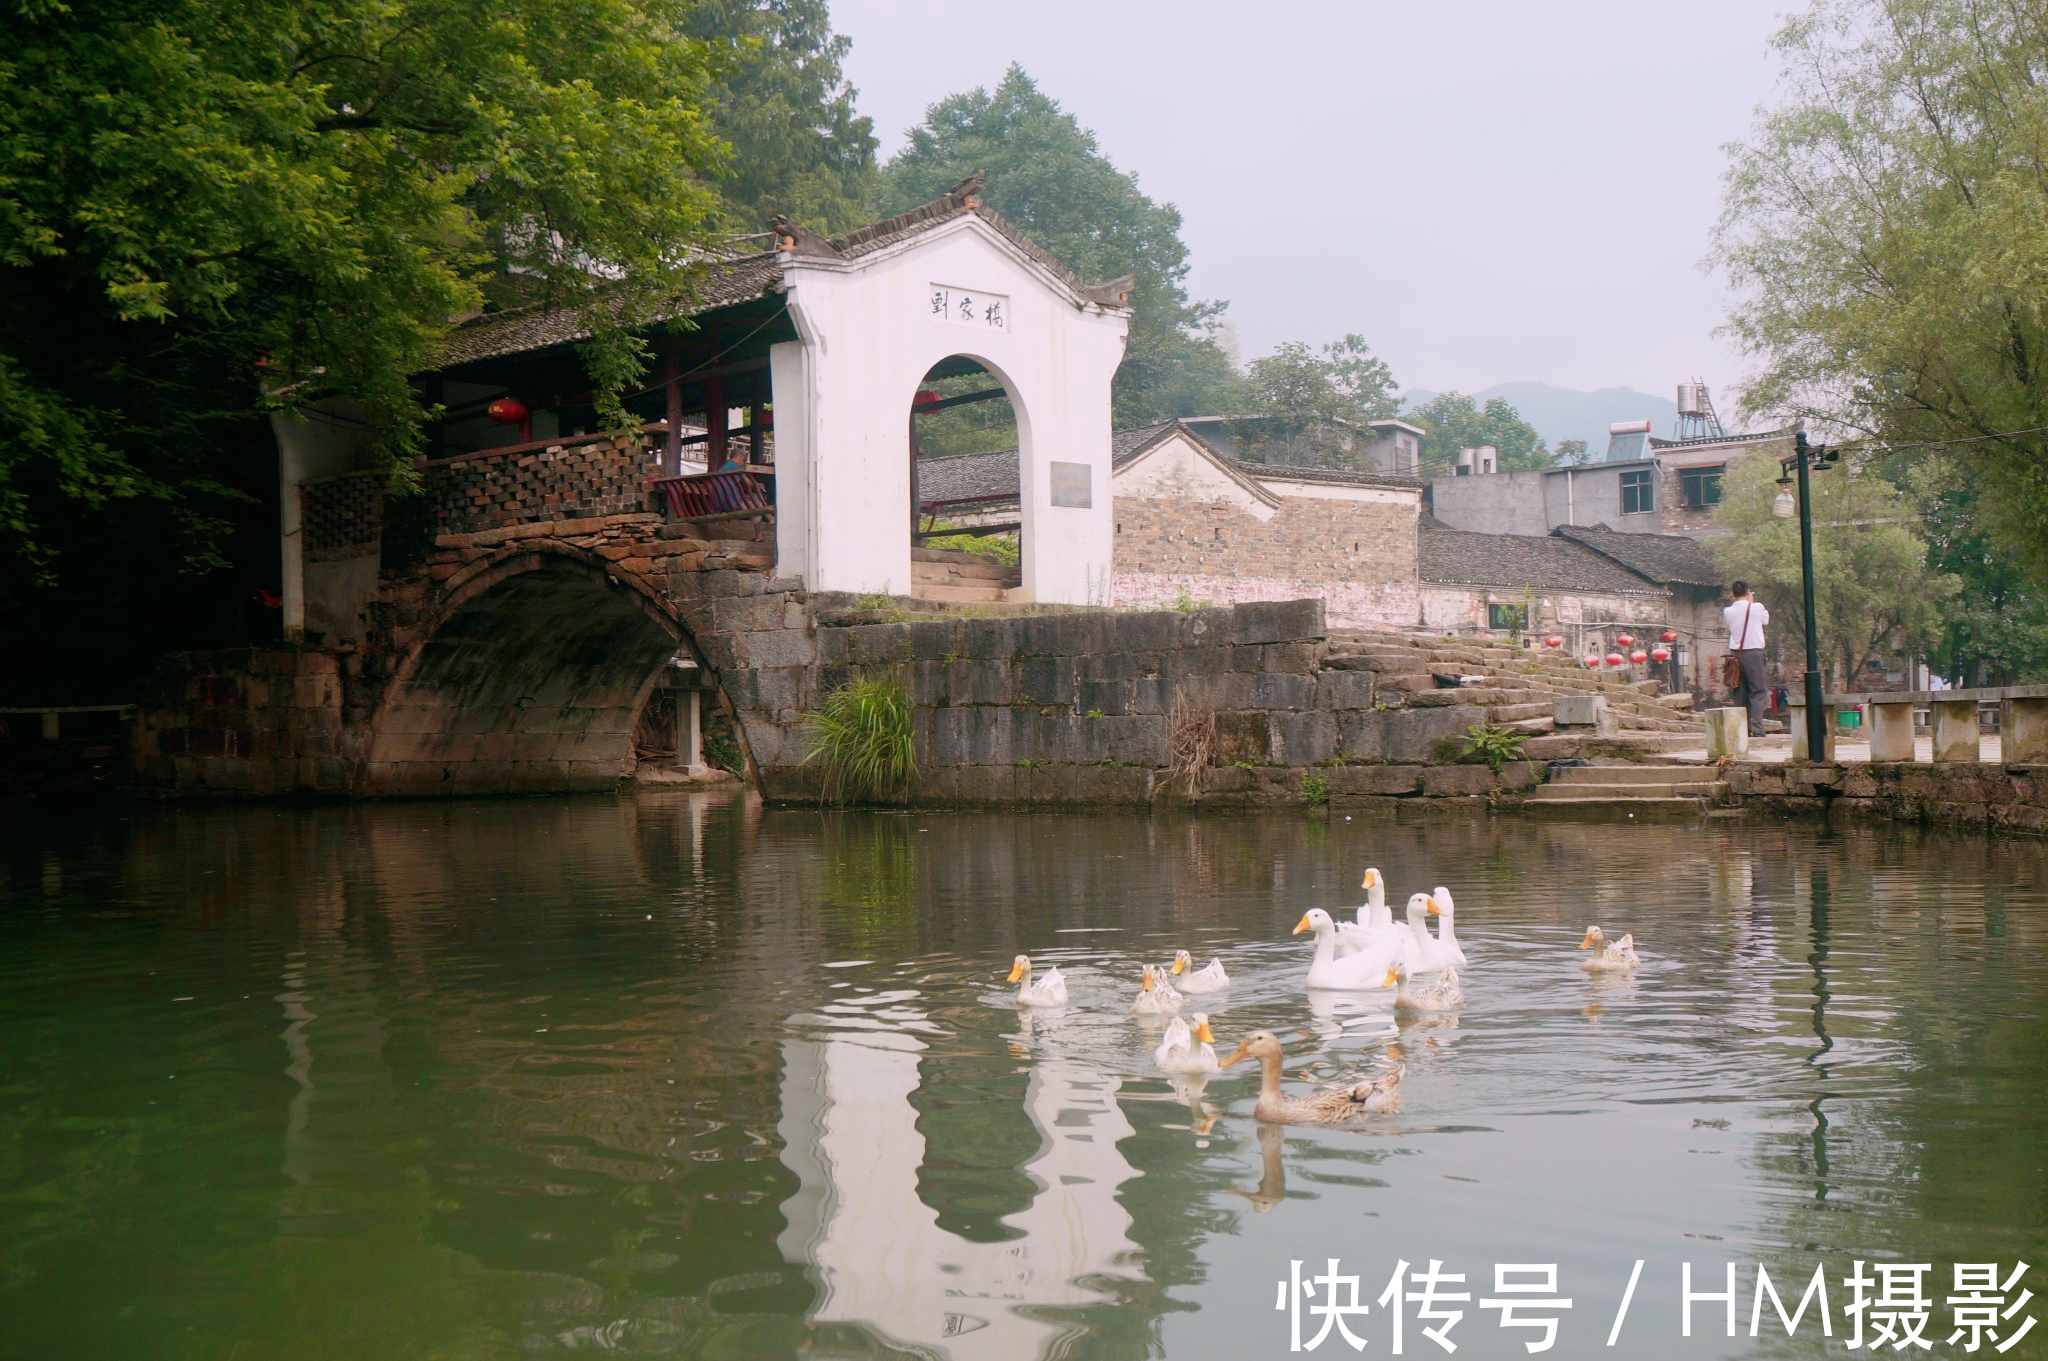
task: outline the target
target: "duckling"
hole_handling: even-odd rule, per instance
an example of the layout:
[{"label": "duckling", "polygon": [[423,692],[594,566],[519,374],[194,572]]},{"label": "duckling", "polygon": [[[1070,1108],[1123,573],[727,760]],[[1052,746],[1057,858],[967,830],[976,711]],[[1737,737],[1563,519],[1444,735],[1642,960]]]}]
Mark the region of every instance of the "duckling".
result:
[{"label": "duckling", "polygon": [[1626,934],[1619,941],[1607,942],[1602,929],[1596,925],[1588,928],[1578,948],[1582,950],[1592,950],[1596,952],[1580,965],[1586,972],[1615,972],[1632,970],[1638,967],[1639,960],[1633,946],[1633,934]]},{"label": "duckling", "polygon": [[1168,1024],[1163,1041],[1155,1052],[1155,1061],[1162,1071],[1172,1074],[1208,1074],[1218,1072],[1219,1066],[1213,1047],[1214,1039],[1206,1013],[1193,1014],[1194,1026],[1191,1030],[1187,1022],[1176,1016]]},{"label": "duckling", "polygon": [[1066,982],[1055,965],[1041,977],[1033,980],[1033,966],[1027,955],[1020,954],[1015,957],[1007,982],[1021,982],[1016,999],[1020,1007],[1064,1005],[1068,1000]]},{"label": "duckling", "polygon": [[1340,1124],[1369,1114],[1391,1114],[1401,1110],[1399,1086],[1406,1069],[1401,1065],[1348,1085],[1331,1087],[1305,1096],[1290,1096],[1281,1091],[1283,1049],[1279,1040],[1270,1031],[1252,1031],[1220,1066],[1230,1066],[1247,1057],[1257,1058],[1261,1066],[1261,1091],[1253,1112],[1257,1119],[1278,1124]]},{"label": "duckling", "polygon": [[1184,1002],[1182,995],[1161,977],[1157,966],[1147,964],[1143,968],[1140,992],[1129,1010],[1135,1014],[1172,1015],[1179,1012]]},{"label": "duckling", "polygon": [[1399,983],[1396,1005],[1399,1009],[1429,1012],[1449,1010],[1464,1004],[1465,1000],[1455,968],[1447,968],[1433,978],[1412,986],[1406,962],[1398,961],[1389,971],[1389,984]]},{"label": "duckling", "polygon": [[1187,974],[1178,986],[1184,993],[1195,994],[1215,992],[1229,986],[1231,982],[1219,958],[1213,959],[1209,965],[1199,971],[1194,971],[1190,951],[1176,950],[1170,971],[1174,975]]}]

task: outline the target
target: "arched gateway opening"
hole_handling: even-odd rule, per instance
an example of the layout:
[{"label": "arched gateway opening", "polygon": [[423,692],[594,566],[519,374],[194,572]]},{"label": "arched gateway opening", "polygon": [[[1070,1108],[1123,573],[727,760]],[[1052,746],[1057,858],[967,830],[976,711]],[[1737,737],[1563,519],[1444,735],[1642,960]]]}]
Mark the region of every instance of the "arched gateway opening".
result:
[{"label": "arched gateway opening", "polygon": [[364,773],[365,793],[420,795],[603,789],[613,786],[627,769],[637,717],[673,656],[695,652],[681,627],[641,592],[577,557],[550,555],[524,571],[506,564],[455,591],[439,623],[399,669],[376,716]]},{"label": "arched gateway opening", "polygon": [[909,422],[911,507],[912,593],[922,598],[971,601],[1002,601],[1020,589],[1026,517],[1020,492],[1022,460],[1029,441],[1029,423],[1007,380],[981,361],[963,354],[942,360],[925,374],[910,403]]}]

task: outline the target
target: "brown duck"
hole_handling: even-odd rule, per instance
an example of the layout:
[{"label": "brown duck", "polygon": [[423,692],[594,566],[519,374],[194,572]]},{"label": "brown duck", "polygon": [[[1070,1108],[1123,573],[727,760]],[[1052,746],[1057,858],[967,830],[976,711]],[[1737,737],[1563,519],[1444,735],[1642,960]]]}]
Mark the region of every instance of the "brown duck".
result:
[{"label": "brown duck", "polygon": [[1257,1058],[1261,1066],[1261,1091],[1253,1112],[1257,1119],[1278,1124],[1338,1124],[1369,1115],[1397,1113],[1401,1108],[1400,1083],[1406,1069],[1398,1063],[1391,1069],[1357,1082],[1328,1088],[1301,1097],[1281,1092],[1283,1047],[1271,1032],[1260,1030],[1247,1035],[1232,1054],[1218,1066],[1229,1066],[1247,1057]]}]

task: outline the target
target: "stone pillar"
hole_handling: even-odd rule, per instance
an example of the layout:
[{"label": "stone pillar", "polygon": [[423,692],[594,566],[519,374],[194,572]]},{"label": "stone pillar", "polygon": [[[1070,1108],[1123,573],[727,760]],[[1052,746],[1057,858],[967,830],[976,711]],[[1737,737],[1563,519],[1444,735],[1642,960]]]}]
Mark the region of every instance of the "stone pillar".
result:
[{"label": "stone pillar", "polygon": [[701,690],[694,688],[677,692],[677,751],[679,764],[685,772],[693,775],[701,773],[706,767],[702,756],[700,714]]},{"label": "stone pillar", "polygon": [[2002,701],[2001,724],[2002,763],[2008,765],[2039,764],[2048,763],[2048,697],[2009,697]]},{"label": "stone pillar", "polygon": [[[1789,719],[1793,736],[1792,760],[1803,761],[1814,759],[1809,753],[1803,696],[1794,695],[1790,700]],[[1830,762],[1835,759],[1837,731],[1837,705],[1823,704],[1825,752],[1817,759]]]},{"label": "stone pillar", "polygon": [[1914,722],[1914,706],[1910,703],[1891,703],[1875,701],[1868,705],[1871,721],[1869,736],[1871,762],[1913,762],[1916,757]]},{"label": "stone pillar", "polygon": [[1741,757],[1747,753],[1749,741],[1747,708],[1725,707],[1708,710],[1705,715],[1708,743],[1707,753],[1710,761],[1724,757]]},{"label": "stone pillar", "polygon": [[1932,759],[1938,763],[1977,763],[1980,759],[1980,734],[1977,714],[1979,705],[1975,699],[1936,701],[1930,705],[1932,712]]}]

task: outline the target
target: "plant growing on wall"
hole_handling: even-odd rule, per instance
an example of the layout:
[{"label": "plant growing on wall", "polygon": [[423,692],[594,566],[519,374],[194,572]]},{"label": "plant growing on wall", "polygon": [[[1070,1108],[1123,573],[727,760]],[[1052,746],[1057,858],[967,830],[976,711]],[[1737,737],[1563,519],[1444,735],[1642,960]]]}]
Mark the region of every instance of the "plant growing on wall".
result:
[{"label": "plant growing on wall", "polygon": [[1216,743],[1217,721],[1214,709],[1198,709],[1181,694],[1176,693],[1170,717],[1171,729],[1169,741],[1170,768],[1174,779],[1184,782],[1189,798],[1194,797],[1197,792],[1201,771],[1212,762]]},{"label": "plant growing on wall", "polygon": [[1492,722],[1468,727],[1462,754],[1466,757],[1478,757],[1484,760],[1494,774],[1498,776],[1506,762],[1522,760],[1527,734]]},{"label": "plant growing on wall", "polygon": [[1302,796],[1307,806],[1314,807],[1328,804],[1331,792],[1328,778],[1321,770],[1310,770],[1304,777],[1302,783]]},{"label": "plant growing on wall", "polygon": [[820,761],[824,775],[824,794],[828,800],[841,803],[897,797],[906,792],[916,773],[911,704],[903,682],[895,677],[856,677],[827,695],[821,708],[804,717],[811,747],[804,762]]}]

